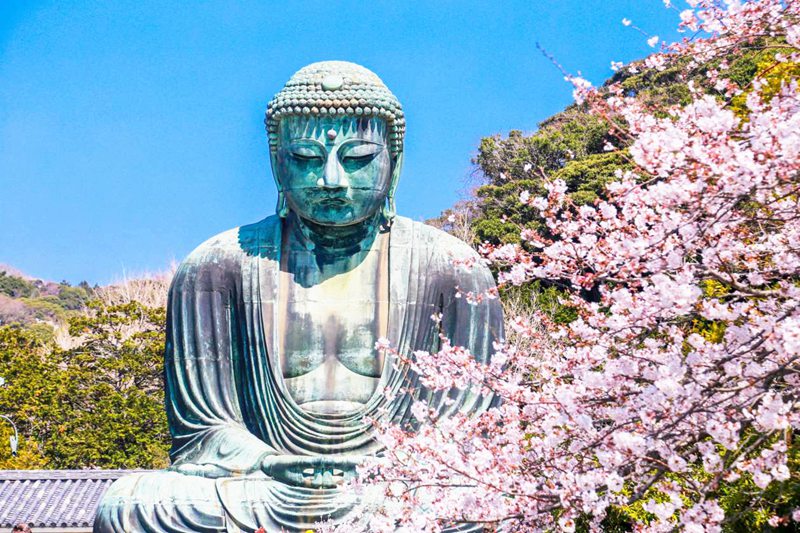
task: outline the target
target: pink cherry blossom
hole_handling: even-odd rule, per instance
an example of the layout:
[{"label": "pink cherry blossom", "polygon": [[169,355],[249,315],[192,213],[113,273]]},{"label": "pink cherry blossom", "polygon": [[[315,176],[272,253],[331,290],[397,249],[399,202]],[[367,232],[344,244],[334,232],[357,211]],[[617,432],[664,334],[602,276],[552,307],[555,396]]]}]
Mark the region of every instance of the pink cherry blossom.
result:
[{"label": "pink cherry blossom", "polygon": [[[800,428],[800,142],[800,93],[796,80],[769,89],[758,77],[741,97],[747,117],[733,112],[729,100],[742,92],[726,78],[728,56],[767,34],[799,47],[800,0],[717,1],[688,0],[690,8],[680,13],[680,29],[704,33],[663,47],[644,62],[649,68],[662,69],[680,60],[683,69],[714,61],[707,81],[720,92],[712,96],[690,85],[690,103],[657,112],[613,83],[596,90],[581,77],[569,77],[576,101],[617,126],[617,140],[608,149],[625,146],[635,168],[617,172],[602,198],[592,205],[573,205],[562,180],[547,181],[541,198],[525,190],[518,199],[541,214],[546,233],[520,228],[521,244],[483,245],[480,251],[496,267],[500,284],[519,285],[538,279],[564,286],[562,301],[578,317],[567,324],[555,321],[544,309],[507,317],[505,341],[494,346],[494,362],[482,366],[464,349],[443,338],[438,353],[394,351],[383,338],[375,346],[407,361],[424,386],[443,395],[453,388],[496,399],[488,410],[471,418],[457,413],[436,417],[422,398],[410,406],[419,427],[376,426],[383,454],[363,469],[364,486],[382,495],[338,531],[435,531],[467,521],[509,531],[574,530],[581,516],[597,531],[609,508],[639,501],[653,519],[634,526],[636,531],[720,531],[726,515],[713,497],[721,484],[747,478],[756,487],[751,498],[790,477],[784,432]],[[776,62],[800,60],[800,51],[782,46]],[[497,295],[459,294],[473,305]],[[770,522],[786,524],[789,516],[773,516]],[[800,522],[800,509],[790,515]]]}]

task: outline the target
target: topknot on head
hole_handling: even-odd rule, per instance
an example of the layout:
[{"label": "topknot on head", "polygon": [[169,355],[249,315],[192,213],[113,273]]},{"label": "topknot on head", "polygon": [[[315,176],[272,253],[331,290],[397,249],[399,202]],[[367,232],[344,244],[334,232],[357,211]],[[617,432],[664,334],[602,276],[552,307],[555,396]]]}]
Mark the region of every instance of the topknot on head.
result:
[{"label": "topknot on head", "polygon": [[270,149],[274,151],[277,147],[278,124],[281,118],[288,116],[331,117],[331,116],[374,117],[386,120],[388,127],[390,147],[391,152],[396,154],[402,151],[405,128],[405,121],[401,104],[377,75],[368,69],[357,64],[343,61],[326,61],[309,64],[296,72],[270,102],[267,109],[265,122],[269,139]]}]

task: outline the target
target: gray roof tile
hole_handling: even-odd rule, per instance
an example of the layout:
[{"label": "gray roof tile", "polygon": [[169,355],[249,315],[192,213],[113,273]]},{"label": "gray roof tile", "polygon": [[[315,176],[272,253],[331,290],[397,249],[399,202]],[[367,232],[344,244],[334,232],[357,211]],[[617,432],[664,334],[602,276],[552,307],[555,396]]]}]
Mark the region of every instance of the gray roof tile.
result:
[{"label": "gray roof tile", "polygon": [[0,470],[0,528],[10,528],[21,522],[25,522],[34,527],[88,528],[92,526],[95,512],[101,498],[113,481],[136,470]]}]

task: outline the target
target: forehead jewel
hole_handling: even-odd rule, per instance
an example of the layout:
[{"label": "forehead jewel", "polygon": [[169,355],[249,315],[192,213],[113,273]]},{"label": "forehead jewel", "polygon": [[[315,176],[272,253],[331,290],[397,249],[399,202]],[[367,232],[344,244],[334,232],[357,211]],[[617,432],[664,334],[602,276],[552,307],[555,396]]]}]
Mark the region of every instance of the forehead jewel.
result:
[{"label": "forehead jewel", "polygon": [[402,151],[405,128],[405,120],[400,102],[373,72],[357,64],[339,61],[315,62],[299,70],[273,98],[268,105],[265,121],[271,151],[277,149],[277,132],[280,119],[287,116],[325,117],[330,116],[377,117],[386,120],[388,128],[390,149],[394,154]]}]

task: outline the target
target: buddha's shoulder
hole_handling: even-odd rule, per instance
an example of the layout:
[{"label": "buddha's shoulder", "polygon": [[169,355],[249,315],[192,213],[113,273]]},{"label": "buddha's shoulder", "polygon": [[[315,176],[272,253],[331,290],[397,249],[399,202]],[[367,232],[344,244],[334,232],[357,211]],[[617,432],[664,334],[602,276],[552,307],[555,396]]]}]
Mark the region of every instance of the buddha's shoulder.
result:
[{"label": "buddha's shoulder", "polygon": [[[196,266],[225,263],[231,261],[240,262],[247,257],[276,258],[279,250],[281,222],[279,217],[273,215],[255,223],[234,228],[215,235],[200,245],[184,260],[184,264]],[[420,251],[424,250],[431,255],[442,256],[460,260],[477,258],[478,254],[465,242],[437,228],[398,215],[391,229],[393,246],[410,246]]]},{"label": "buddha's shoulder", "polygon": [[212,265],[238,263],[244,258],[250,256],[257,256],[265,257],[276,254],[279,246],[280,219],[276,216],[271,216],[254,223],[233,228],[222,232],[208,239],[192,251],[182,263],[187,266],[200,267],[204,265]]},{"label": "buddha's shoulder", "polygon": [[415,247],[428,249],[431,254],[446,256],[455,259],[462,260],[478,258],[477,252],[465,242],[435,227],[403,217],[398,216],[393,227],[393,238],[399,237]]}]

